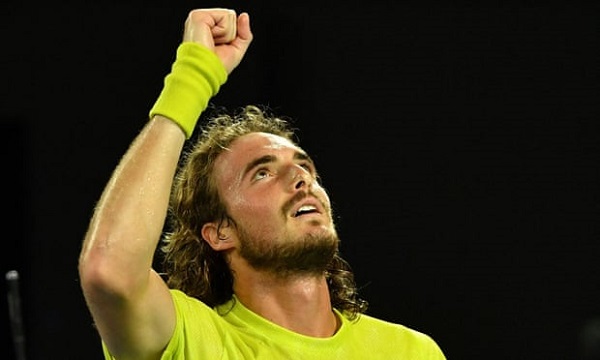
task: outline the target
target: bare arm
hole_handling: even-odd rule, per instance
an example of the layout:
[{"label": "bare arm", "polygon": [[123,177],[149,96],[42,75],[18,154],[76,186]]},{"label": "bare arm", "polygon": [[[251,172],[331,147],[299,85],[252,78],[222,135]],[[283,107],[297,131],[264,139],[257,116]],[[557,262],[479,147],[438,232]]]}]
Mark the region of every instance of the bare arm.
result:
[{"label": "bare arm", "polygon": [[[112,175],[96,207],[83,243],[79,261],[79,270],[82,288],[89,308],[102,338],[112,353],[120,359],[158,359],[172,335],[175,325],[175,311],[167,286],[152,269],[153,256],[161,234],[166,215],[172,182],[185,140],[185,134],[175,122],[157,114],[152,118],[134,140]],[[223,9],[203,9],[191,11],[186,21],[183,41],[196,42],[213,51],[221,61],[228,74],[239,64],[252,40],[248,15],[242,13],[238,18],[234,12]]]}]

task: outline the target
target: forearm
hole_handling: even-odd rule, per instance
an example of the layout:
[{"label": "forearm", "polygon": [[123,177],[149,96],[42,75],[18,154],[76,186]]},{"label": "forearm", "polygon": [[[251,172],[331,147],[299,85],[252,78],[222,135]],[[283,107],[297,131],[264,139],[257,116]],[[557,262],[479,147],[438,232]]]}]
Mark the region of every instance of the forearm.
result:
[{"label": "forearm", "polygon": [[143,291],[147,284],[153,257],[165,221],[172,182],[185,139],[191,136],[198,118],[211,97],[215,95],[226,79],[227,75],[218,57],[206,47],[188,42],[180,45],[170,74],[165,77],[165,85],[155,104],[150,111],[151,120],[128,149],[107,185],[93,216],[84,244],[81,260],[82,280],[91,288],[100,288],[101,293],[113,293],[127,297]]},{"label": "forearm", "polygon": [[198,9],[190,12],[185,24],[184,41],[178,48],[176,59],[169,74],[165,78],[164,87],[150,113],[150,119],[123,156],[105,188],[95,209],[82,245],[79,261],[79,272],[82,288],[98,331],[113,356],[124,359],[158,358],[171,336],[175,326],[175,310],[166,284],[152,269],[153,256],[161,236],[167,214],[172,184],[186,138],[190,138],[199,117],[232,70],[239,64],[252,39],[248,15],[244,14],[237,18],[234,11],[225,9]]},{"label": "forearm", "polygon": [[98,203],[85,238],[80,260],[83,282],[89,281],[99,283],[111,288],[107,291],[121,293],[138,289],[147,282],[155,249],[160,238],[167,210],[171,185],[185,138],[184,134],[176,124],[164,118],[158,116],[147,124],[128,150],[115,170]]}]

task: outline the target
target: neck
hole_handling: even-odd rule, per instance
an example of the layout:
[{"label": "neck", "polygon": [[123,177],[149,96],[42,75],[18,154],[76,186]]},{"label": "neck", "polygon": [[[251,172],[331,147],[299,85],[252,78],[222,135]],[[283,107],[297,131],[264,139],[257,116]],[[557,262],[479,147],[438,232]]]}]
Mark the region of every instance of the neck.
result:
[{"label": "neck", "polygon": [[241,272],[236,270],[234,282],[234,292],[242,304],[252,311],[270,321],[289,330],[308,336],[325,338],[331,336],[337,331],[339,320],[332,309],[328,286],[324,275],[291,276],[284,278],[247,269]]}]

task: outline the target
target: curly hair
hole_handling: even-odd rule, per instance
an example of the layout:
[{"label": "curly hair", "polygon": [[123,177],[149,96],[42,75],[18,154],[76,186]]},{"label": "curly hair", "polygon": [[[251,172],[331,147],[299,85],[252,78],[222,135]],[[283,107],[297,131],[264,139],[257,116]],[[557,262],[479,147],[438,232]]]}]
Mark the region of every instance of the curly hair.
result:
[{"label": "curly hair", "polygon": [[[235,140],[248,133],[261,132],[275,134],[297,144],[296,136],[289,120],[272,115],[265,108],[249,105],[232,113],[221,110],[207,122],[197,137],[183,153],[178,171],[175,177],[171,195],[167,225],[160,249],[163,255],[162,264],[168,287],[180,290],[212,307],[223,304],[233,297],[233,275],[222,253],[214,250],[201,237],[201,229],[205,223],[216,222],[221,226],[233,223],[219,194],[212,174],[216,158]],[[353,271],[337,250],[334,257],[328,266],[325,274],[333,307],[343,312],[351,319],[355,319],[359,313],[364,313],[368,305],[366,301],[358,297]]]}]

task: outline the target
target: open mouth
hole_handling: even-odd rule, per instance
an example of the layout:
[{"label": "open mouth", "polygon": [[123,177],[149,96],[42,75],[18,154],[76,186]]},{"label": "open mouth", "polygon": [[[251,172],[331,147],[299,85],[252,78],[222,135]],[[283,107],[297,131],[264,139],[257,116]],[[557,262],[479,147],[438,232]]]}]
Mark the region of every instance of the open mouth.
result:
[{"label": "open mouth", "polygon": [[303,215],[315,213],[319,213],[319,212],[316,206],[307,204],[308,205],[302,205],[293,215],[293,217],[298,217]]}]

